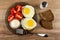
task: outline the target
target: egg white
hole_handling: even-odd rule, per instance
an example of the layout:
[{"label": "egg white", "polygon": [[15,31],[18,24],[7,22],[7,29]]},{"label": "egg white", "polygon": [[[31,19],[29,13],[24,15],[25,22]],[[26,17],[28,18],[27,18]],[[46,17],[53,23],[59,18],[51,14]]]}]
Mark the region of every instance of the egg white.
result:
[{"label": "egg white", "polygon": [[[35,20],[31,18],[24,18],[21,22],[23,29],[27,30],[31,30],[36,27],[37,24]],[[32,27],[28,27],[26,24],[28,20],[33,20],[34,24]]]},{"label": "egg white", "polygon": [[[26,17],[33,17],[35,13],[35,11],[34,7],[30,6],[31,5],[27,5],[25,6],[24,6],[22,10],[22,14]],[[24,8],[29,8],[30,10],[29,14],[26,15],[24,12]]]}]

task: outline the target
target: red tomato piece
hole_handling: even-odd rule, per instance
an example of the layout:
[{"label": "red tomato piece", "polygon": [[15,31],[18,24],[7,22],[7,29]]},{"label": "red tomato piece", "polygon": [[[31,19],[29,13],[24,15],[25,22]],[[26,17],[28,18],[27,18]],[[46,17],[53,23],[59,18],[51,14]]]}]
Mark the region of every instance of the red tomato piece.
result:
[{"label": "red tomato piece", "polygon": [[21,5],[17,5],[16,8],[17,8],[17,12],[22,11],[22,6]]},{"label": "red tomato piece", "polygon": [[11,10],[11,14],[14,15],[16,12],[15,8],[12,8]]},{"label": "red tomato piece", "polygon": [[17,12],[15,16],[16,19],[21,20],[23,19],[23,15],[19,12]]},{"label": "red tomato piece", "polygon": [[12,21],[14,17],[13,15],[9,15],[8,18],[8,22]]}]

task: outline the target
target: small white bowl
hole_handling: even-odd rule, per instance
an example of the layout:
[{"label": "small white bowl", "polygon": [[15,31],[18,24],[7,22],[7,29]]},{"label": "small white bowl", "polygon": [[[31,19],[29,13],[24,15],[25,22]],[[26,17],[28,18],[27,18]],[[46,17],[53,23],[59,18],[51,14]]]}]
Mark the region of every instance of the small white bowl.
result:
[{"label": "small white bowl", "polygon": [[44,9],[48,7],[48,3],[45,1],[43,1],[40,5],[40,9]]}]

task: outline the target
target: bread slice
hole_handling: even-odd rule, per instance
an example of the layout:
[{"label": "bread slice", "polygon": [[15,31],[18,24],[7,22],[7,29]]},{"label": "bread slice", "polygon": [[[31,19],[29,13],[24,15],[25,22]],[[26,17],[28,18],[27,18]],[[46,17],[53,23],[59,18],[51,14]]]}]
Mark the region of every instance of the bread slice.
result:
[{"label": "bread slice", "polygon": [[52,22],[47,21],[43,20],[40,21],[41,26],[45,28],[46,29],[53,29],[53,27]]},{"label": "bread slice", "polygon": [[40,13],[41,20],[42,19],[48,21],[53,21],[54,20],[54,16],[51,10],[47,10],[47,11]]}]

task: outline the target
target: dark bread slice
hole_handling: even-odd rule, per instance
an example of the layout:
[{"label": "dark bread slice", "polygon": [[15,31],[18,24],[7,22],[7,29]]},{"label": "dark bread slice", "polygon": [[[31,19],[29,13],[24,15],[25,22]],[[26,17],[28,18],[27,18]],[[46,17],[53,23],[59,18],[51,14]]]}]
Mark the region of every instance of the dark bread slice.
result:
[{"label": "dark bread slice", "polygon": [[53,29],[53,27],[52,22],[47,21],[43,20],[40,21],[41,26],[45,28],[46,29]]},{"label": "dark bread slice", "polygon": [[42,19],[48,21],[53,21],[54,20],[54,16],[51,10],[47,10],[47,11],[40,13],[41,20]]}]

